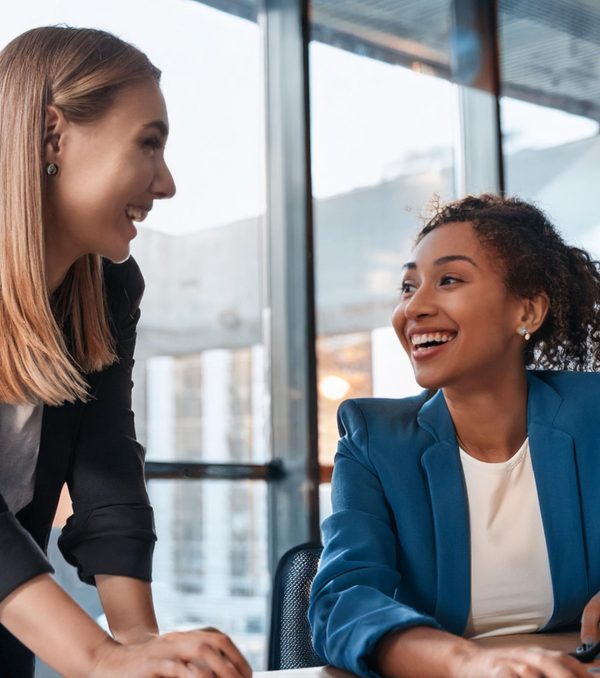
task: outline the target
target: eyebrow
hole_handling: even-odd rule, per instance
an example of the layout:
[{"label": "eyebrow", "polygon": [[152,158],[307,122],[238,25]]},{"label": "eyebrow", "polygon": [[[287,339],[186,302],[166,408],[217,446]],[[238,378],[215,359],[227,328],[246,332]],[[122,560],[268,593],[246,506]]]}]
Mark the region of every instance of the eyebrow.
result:
[{"label": "eyebrow", "polygon": [[[455,261],[465,261],[471,264],[477,268],[478,267],[474,260],[469,257],[465,255],[446,255],[435,260],[433,263],[437,266],[441,265]],[[417,268],[416,262],[407,262],[401,267],[404,269],[410,269],[412,270]]]},{"label": "eyebrow", "polygon": [[156,127],[161,135],[166,139],[169,134],[169,130],[168,126],[164,121],[160,120],[154,120],[144,125],[142,129],[147,129],[151,127]]}]

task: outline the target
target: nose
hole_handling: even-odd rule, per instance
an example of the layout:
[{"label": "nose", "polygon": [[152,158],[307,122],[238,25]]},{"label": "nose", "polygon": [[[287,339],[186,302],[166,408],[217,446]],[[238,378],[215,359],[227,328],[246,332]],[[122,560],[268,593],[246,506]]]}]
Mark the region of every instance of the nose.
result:
[{"label": "nose", "polygon": [[427,285],[423,284],[417,288],[405,303],[404,308],[404,312],[407,318],[413,320],[435,314],[436,309],[434,297],[434,293]]},{"label": "nose", "polygon": [[160,164],[157,169],[151,188],[154,195],[159,199],[168,199],[173,197],[176,192],[176,186],[172,175],[164,158],[162,158]]}]

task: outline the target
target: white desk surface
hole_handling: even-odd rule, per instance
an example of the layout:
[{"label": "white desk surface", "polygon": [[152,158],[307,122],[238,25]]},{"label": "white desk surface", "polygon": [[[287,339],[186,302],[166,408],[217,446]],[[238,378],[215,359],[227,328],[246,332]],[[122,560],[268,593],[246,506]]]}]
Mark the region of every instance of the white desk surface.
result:
[{"label": "white desk surface", "polygon": [[[564,652],[572,652],[580,644],[579,635],[575,633],[560,633],[552,634],[526,634],[502,636],[480,639],[475,642],[484,647],[507,647],[525,645],[543,647],[547,649],[558,650]],[[354,674],[329,666],[300,669],[275,671],[254,672],[254,678],[352,678]],[[600,660],[588,666],[600,669]]]}]

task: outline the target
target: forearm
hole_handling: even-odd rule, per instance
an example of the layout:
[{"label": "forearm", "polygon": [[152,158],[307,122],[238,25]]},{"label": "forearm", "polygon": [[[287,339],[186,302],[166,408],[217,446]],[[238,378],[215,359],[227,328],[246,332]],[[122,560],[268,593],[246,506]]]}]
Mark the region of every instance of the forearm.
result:
[{"label": "forearm", "polygon": [[381,674],[390,678],[446,678],[453,675],[460,675],[452,669],[459,666],[477,649],[472,642],[446,632],[423,626],[420,626],[392,633],[382,639],[377,646],[374,653],[375,668]]},{"label": "forearm", "polygon": [[42,575],[28,581],[16,589],[0,603],[0,622],[14,635],[46,663],[63,675],[75,678],[89,676],[103,647],[114,642],[58,585],[49,575]]},{"label": "forearm", "polygon": [[128,644],[145,641],[150,636],[158,633],[158,626],[155,615],[150,584],[144,581],[128,577],[108,575],[96,575],[95,579],[98,591],[108,622],[111,632],[116,640],[124,644]]}]

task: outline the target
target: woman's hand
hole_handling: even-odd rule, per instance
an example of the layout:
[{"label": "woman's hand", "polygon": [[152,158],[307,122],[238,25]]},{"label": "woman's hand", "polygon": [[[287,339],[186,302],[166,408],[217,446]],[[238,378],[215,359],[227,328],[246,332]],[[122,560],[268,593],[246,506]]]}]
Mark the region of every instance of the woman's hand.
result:
[{"label": "woman's hand", "polygon": [[599,636],[598,629],[600,621],[600,592],[591,598],[585,607],[582,615],[581,630],[581,639],[583,643],[590,644],[596,642],[600,639]]},{"label": "woman's hand", "polygon": [[106,641],[97,649],[95,663],[89,678],[120,678],[124,676],[131,678],[209,678],[250,678],[252,672],[248,664],[229,637],[213,628],[186,632],[174,632],[155,637],[144,642],[125,646],[110,640]]},{"label": "woman's hand", "polygon": [[478,648],[462,659],[458,665],[454,666],[451,675],[457,678],[589,678],[588,667],[572,657],[560,652],[547,650],[539,647],[520,647],[518,648],[502,648],[492,649]]}]

